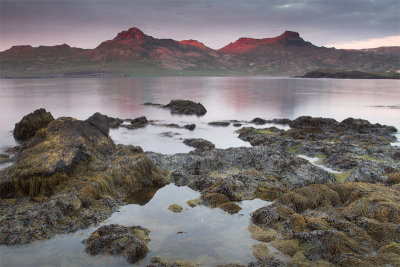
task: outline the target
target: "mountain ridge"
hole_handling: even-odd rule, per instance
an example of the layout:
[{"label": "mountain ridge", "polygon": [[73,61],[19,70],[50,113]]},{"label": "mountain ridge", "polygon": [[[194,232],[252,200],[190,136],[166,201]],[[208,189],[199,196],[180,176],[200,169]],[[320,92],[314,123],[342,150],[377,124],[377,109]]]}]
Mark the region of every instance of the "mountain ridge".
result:
[{"label": "mountain ridge", "polygon": [[389,49],[347,50],[319,47],[303,39],[298,32],[287,31],[276,37],[259,39],[243,37],[217,50],[211,49],[199,41],[190,39],[178,41],[171,39],[160,39],[147,35],[135,26],[127,30],[119,32],[113,39],[102,42],[95,49],[85,49],[73,47],[66,44],[51,46],[45,46],[33,47],[29,45],[13,46],[9,49],[0,52],[0,78],[23,77],[71,77],[70,73],[108,73],[112,76],[151,75],[269,75],[302,75],[309,71],[316,69],[336,69],[351,70],[355,69],[370,72],[394,72],[400,69],[398,55],[388,52],[397,50],[393,48]]}]

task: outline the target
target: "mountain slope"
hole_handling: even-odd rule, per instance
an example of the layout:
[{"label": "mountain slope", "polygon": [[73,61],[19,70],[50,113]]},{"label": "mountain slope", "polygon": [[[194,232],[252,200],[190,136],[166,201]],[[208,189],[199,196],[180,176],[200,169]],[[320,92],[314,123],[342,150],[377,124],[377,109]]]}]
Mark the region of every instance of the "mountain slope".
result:
[{"label": "mountain slope", "polygon": [[333,48],[318,47],[302,39],[297,32],[287,31],[281,35],[273,38],[256,39],[252,38],[242,38],[218,50],[214,50],[195,40],[176,41],[171,39],[158,39],[147,35],[137,28],[131,28],[118,34],[114,39],[103,42],[94,49],[87,49],[73,48],[66,45],[33,47],[29,46],[15,46],[0,53],[0,77],[62,77],[148,75],[242,75],[302,75],[307,72],[316,69],[334,69],[351,70],[355,69],[368,72],[378,72],[395,71],[399,69],[399,55],[351,50],[337,50]]}]

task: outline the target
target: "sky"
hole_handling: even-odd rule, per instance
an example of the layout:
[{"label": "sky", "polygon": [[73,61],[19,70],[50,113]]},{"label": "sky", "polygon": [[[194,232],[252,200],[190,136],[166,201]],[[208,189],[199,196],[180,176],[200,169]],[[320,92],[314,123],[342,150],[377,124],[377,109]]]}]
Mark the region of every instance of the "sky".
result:
[{"label": "sky", "polygon": [[220,48],[241,37],[266,38],[278,36],[286,30],[298,31],[302,38],[319,46],[355,49],[385,46],[400,46],[400,0],[246,0],[215,0],[211,1],[191,0],[144,0],[0,0],[0,50],[2,51],[14,45],[53,45],[66,43],[71,46],[85,48],[94,48],[104,41],[112,39],[121,31],[134,27],[141,29],[145,34],[158,38],[171,38],[176,40],[195,39],[214,49]]}]

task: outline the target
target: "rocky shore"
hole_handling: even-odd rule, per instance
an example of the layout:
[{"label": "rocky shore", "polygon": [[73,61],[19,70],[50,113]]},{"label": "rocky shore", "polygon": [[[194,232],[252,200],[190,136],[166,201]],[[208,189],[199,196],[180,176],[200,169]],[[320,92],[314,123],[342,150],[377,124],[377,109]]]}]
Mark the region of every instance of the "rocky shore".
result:
[{"label": "rocky shore", "polygon": [[[262,242],[254,246],[255,261],[248,266],[398,266],[400,262],[400,149],[389,144],[395,140],[396,128],[349,117],[341,122],[325,118],[300,117],[294,120],[280,119],[269,121],[259,118],[252,121],[255,127],[237,128],[238,137],[251,143],[252,147],[217,149],[211,142],[201,139],[187,139],[183,141],[197,148],[190,153],[170,155],[144,151],[138,146],[116,145],[109,136],[109,128],[120,124],[124,121],[97,113],[84,121],[63,117],[56,119],[44,110],[27,115],[18,123],[14,132],[23,132],[24,140],[21,145],[9,150],[8,160],[14,161],[13,165],[0,171],[0,245],[19,245],[92,226],[106,219],[122,205],[126,196],[140,189],[157,187],[170,183],[187,186],[201,193],[201,199],[191,200],[190,205],[204,205],[236,214],[241,208],[234,202],[256,198],[273,201],[272,205],[259,209],[252,214],[249,230],[253,238]],[[146,225],[129,228],[113,225],[96,230],[87,241],[87,251],[92,254],[123,255],[131,263],[142,257],[147,253],[148,231]],[[156,258],[152,266],[179,266],[179,263],[168,263]],[[262,126],[267,123],[288,124],[289,130]],[[134,122],[142,125],[148,123],[142,118]]]}]

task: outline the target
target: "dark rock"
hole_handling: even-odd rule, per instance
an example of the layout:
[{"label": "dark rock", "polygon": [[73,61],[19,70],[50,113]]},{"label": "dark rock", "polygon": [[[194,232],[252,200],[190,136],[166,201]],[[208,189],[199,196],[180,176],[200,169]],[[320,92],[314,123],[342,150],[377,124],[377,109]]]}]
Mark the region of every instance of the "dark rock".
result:
[{"label": "dark rock", "polygon": [[204,106],[200,103],[196,103],[192,101],[188,100],[171,100],[169,104],[165,105],[164,108],[169,108],[172,114],[194,115],[200,116],[205,115],[207,111]]},{"label": "dark rock", "polygon": [[243,125],[240,123],[233,123],[234,128],[235,127],[239,127]]},{"label": "dark rock", "polygon": [[86,245],[85,251],[92,255],[121,255],[125,257],[129,263],[134,263],[145,257],[148,251],[147,243],[150,241],[149,235],[149,230],[139,226],[125,227],[120,225],[112,224],[103,226],[98,229],[89,236],[89,238],[83,241]]},{"label": "dark rock", "polygon": [[104,135],[108,135],[109,131],[109,117],[98,112],[97,112],[94,114],[86,120],[86,122],[99,129]]},{"label": "dark rock", "polygon": [[226,127],[230,125],[230,122],[224,121],[215,121],[213,122],[209,122],[208,125],[215,126],[219,126]]},{"label": "dark rock", "polygon": [[186,124],[188,125],[184,125],[184,128],[192,131],[196,128],[196,125],[194,124]]},{"label": "dark rock", "polygon": [[186,139],[182,142],[185,144],[192,147],[195,147],[196,149],[207,150],[215,148],[215,145],[209,141],[199,138],[195,138],[197,139]]},{"label": "dark rock", "polygon": [[55,120],[49,111],[48,113],[45,109],[41,108],[23,117],[21,121],[16,124],[13,133],[15,139],[20,141],[24,141],[29,139],[35,135],[39,130],[46,127],[51,122]]},{"label": "dark rock", "polygon": [[125,121],[123,120],[118,118],[108,117],[109,127],[110,128],[119,128],[119,126]]},{"label": "dark rock", "polygon": [[131,120],[131,125],[126,126],[126,128],[130,129],[134,129],[141,128],[147,126],[149,122],[145,116],[141,116],[143,117],[134,118],[136,119]]},{"label": "dark rock", "polygon": [[257,117],[255,118],[250,122],[255,124],[258,125],[262,125],[267,123],[267,120]]},{"label": "dark rock", "polygon": [[142,105],[144,105],[148,106],[161,107],[162,105],[163,104],[153,103],[147,102]]},{"label": "dark rock", "polygon": [[292,128],[300,129],[305,128],[314,128],[318,129],[322,128],[327,129],[336,129],[341,126],[339,124],[336,120],[333,119],[321,118],[320,117],[316,118],[308,116],[301,116],[290,122],[289,125]]}]

